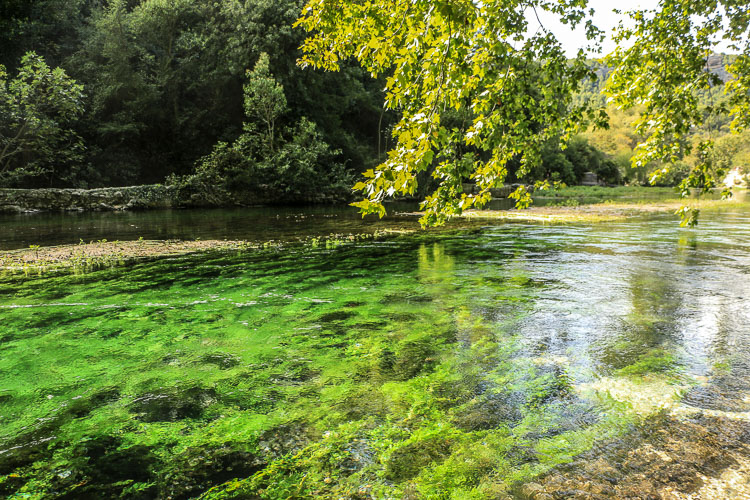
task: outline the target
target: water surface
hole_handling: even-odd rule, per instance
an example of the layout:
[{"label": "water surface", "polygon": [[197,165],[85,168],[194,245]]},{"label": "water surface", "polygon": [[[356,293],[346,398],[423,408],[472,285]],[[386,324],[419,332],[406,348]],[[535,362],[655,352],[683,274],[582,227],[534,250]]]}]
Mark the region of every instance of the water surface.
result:
[{"label": "water surface", "polygon": [[[115,241],[131,241],[139,238],[161,240],[174,239],[187,240],[204,239],[220,239],[258,241],[276,240],[287,241],[311,235],[374,232],[380,229],[397,227],[418,228],[417,217],[362,218],[357,209],[344,206],[314,206],[310,207],[278,207],[210,209],[179,209],[136,211],[87,212],[47,212],[6,215],[0,215],[0,250],[27,248],[31,245],[59,245],[102,240]],[[388,205],[392,213],[403,211],[415,211],[417,203],[393,203]]]},{"label": "water surface", "polygon": [[660,412],[683,419],[697,413],[744,423],[750,410],[750,214],[738,211],[705,216],[698,230],[680,229],[672,216],[598,225],[541,226],[516,224],[438,235],[427,233],[325,249],[202,255],[167,259],[80,275],[0,278],[0,494],[13,498],[498,498],[527,495],[522,488],[593,450],[637,446],[632,435],[650,415]]}]

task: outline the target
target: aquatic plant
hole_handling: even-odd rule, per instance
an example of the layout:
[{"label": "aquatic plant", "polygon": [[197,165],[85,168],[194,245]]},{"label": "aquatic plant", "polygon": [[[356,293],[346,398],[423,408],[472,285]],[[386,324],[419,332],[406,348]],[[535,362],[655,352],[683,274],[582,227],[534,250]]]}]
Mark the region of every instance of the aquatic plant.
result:
[{"label": "aquatic plant", "polygon": [[[604,230],[555,227],[557,239],[533,226],[507,225],[466,232],[330,236],[330,249],[312,242],[261,247],[249,242],[229,250],[134,262],[129,267],[36,276],[0,275],[3,328],[0,338],[0,448],[0,494],[10,497],[247,498],[503,498],[608,440],[631,433],[648,414],[636,407],[638,392],[654,389],[666,401],[686,392],[686,384],[673,384],[675,373],[684,378],[683,353],[668,327],[682,310],[672,282],[674,275],[655,275],[647,265],[663,244],[659,232],[648,232],[655,245],[633,254],[607,252],[607,244],[634,225]],[[613,286],[606,280],[615,272],[628,276],[630,287]]]},{"label": "aquatic plant", "polygon": [[644,375],[652,373],[668,372],[672,372],[676,370],[677,364],[673,354],[667,351],[657,349],[652,350],[638,358],[635,362],[618,370],[617,373],[621,375]]}]

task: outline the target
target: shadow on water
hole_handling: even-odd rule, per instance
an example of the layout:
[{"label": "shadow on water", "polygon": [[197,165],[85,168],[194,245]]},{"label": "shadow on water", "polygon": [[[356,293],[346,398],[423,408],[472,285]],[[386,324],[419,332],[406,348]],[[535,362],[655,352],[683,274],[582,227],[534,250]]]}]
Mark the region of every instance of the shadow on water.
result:
[{"label": "shadow on water", "polygon": [[102,240],[115,241],[132,241],[141,238],[163,240],[173,239],[188,240],[203,239],[263,241],[272,240],[283,241],[333,233],[370,232],[387,228],[418,228],[417,218],[394,217],[397,212],[412,212],[418,208],[416,203],[389,203],[389,217],[380,220],[375,216],[363,219],[356,208],[323,206],[301,207],[275,207],[220,209],[185,209],[138,211],[43,213],[0,215],[0,250],[27,248],[31,245],[49,246]]},{"label": "shadow on water", "polygon": [[423,234],[325,249],[202,255],[161,260],[81,276],[0,277],[0,311],[4,324],[0,346],[0,495],[22,498],[395,498],[685,498],[739,498],[749,494],[750,314],[746,306],[750,293],[750,217],[732,213],[704,221],[701,230],[680,230],[669,217],[606,225],[551,226],[505,225],[441,236]]}]

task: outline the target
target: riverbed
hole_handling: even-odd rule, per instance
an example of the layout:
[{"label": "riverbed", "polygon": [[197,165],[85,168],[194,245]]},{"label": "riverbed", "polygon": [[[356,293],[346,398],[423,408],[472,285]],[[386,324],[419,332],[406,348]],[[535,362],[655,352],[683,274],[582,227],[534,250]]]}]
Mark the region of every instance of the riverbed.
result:
[{"label": "riverbed", "polygon": [[[0,275],[0,495],[16,498],[647,498],[747,498],[750,493],[750,361],[750,214],[745,208],[705,214],[698,229],[680,228],[673,216],[653,214],[633,220],[555,225],[498,222],[441,233],[424,232],[325,246],[284,247],[170,257],[87,273],[32,276]],[[325,233],[341,232],[342,224],[368,224],[358,218],[299,212],[269,215],[261,229],[296,238],[297,226]],[[173,233],[172,223],[134,228],[133,237]],[[240,214],[221,230],[252,232]],[[415,217],[374,223],[416,227]]]}]

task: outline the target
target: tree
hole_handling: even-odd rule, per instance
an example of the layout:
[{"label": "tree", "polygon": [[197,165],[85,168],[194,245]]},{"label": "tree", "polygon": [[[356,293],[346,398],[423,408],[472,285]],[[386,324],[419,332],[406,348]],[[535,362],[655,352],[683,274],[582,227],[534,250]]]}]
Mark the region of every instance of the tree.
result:
[{"label": "tree", "polygon": [[526,178],[520,180],[531,183],[540,180],[560,181],[569,185],[581,183],[586,172],[594,172],[600,181],[609,184],[617,184],[622,181],[618,167],[614,161],[608,158],[605,154],[594,147],[582,137],[578,136],[570,140],[564,150],[559,149],[559,141],[551,141],[542,151],[542,161],[530,171]]},{"label": "tree", "polygon": [[16,78],[9,80],[5,68],[0,65],[0,185],[22,185],[65,178],[66,173],[62,169],[81,161],[83,145],[77,134],[70,128],[70,124],[83,112],[83,87],[67,76],[61,68],[50,68],[40,56],[30,51],[22,58]]},{"label": "tree", "polygon": [[[238,0],[209,2],[196,0],[70,0],[84,5],[78,15],[82,20],[70,31],[76,41],[72,53],[67,52],[62,64],[71,76],[85,84],[87,112],[78,129],[88,145],[87,159],[97,167],[95,174],[82,178],[81,182],[112,185],[162,181],[167,174],[187,174],[198,159],[209,153],[217,142],[233,143],[243,132],[243,88],[247,69],[252,69],[262,52],[268,53],[268,68],[283,87],[289,111],[285,118],[294,122],[304,116],[315,122],[326,143],[341,151],[348,168],[362,170],[376,162],[378,121],[382,105],[382,82],[373,80],[353,63],[337,74],[303,72],[296,64],[304,33],[291,27],[301,11],[303,0]],[[13,16],[32,16],[23,26],[38,25],[50,16],[40,9],[28,7]],[[39,0],[45,5],[59,5],[64,0]],[[36,42],[37,38],[25,37],[14,45]],[[12,0],[21,4],[33,4],[28,0]]]},{"label": "tree", "polygon": [[274,153],[274,141],[276,121],[280,115],[287,111],[287,103],[283,86],[276,81],[270,73],[268,53],[262,53],[253,70],[247,72],[248,81],[244,88],[245,97],[244,101],[245,113],[249,118],[254,118],[262,122],[266,129],[265,138],[265,143],[270,153]]},{"label": "tree", "polygon": [[[85,83],[90,100],[83,133],[89,142],[97,146],[92,153],[93,161],[106,167],[104,182],[130,183],[137,181],[155,182],[162,180],[165,174],[180,169],[184,156],[192,153],[189,163],[210,148],[216,138],[205,144],[197,125],[204,117],[191,113],[193,106],[183,106],[184,102],[201,102],[198,96],[186,91],[193,81],[201,81],[201,74],[190,64],[200,54],[202,41],[189,29],[198,17],[196,2],[189,0],[151,0],[133,3],[125,0],[112,0],[94,10],[87,24],[81,28],[82,48],[67,61],[72,71]],[[196,145],[205,148],[196,152]]]},{"label": "tree", "polygon": [[48,64],[58,66],[74,50],[77,43],[77,31],[87,11],[87,4],[92,0],[3,0],[0,4],[0,63],[12,73],[25,53],[31,50],[43,57]]},{"label": "tree", "polygon": [[[738,132],[750,125],[750,40],[747,35],[750,24],[750,9],[746,2],[734,0],[661,0],[657,9],[631,12],[630,16],[635,22],[634,28],[619,28],[615,39],[620,42],[630,42],[630,47],[620,47],[606,59],[615,68],[607,84],[606,91],[617,105],[623,108],[642,106],[642,112],[635,124],[637,132],[646,138],[636,148],[632,161],[634,168],[649,164],[661,164],[663,168],[656,170],[651,179],[652,184],[671,175],[671,169],[694,149],[687,136],[715,114],[730,111],[733,117],[732,128]],[[697,143],[697,160],[689,174],[680,184],[681,195],[687,196],[694,187],[706,193],[718,185],[714,174],[724,174],[721,169],[713,171],[713,140],[709,139]],[[722,39],[734,49],[742,52],[728,68],[734,77],[725,87],[731,109],[713,97],[722,81],[718,74],[708,66],[717,39]],[[683,225],[697,222],[698,210],[682,207]],[[710,97],[707,105],[699,98],[706,92]],[[730,196],[729,190],[724,190],[724,196]]]},{"label": "tree", "polygon": [[[506,178],[508,162],[520,160],[520,178],[540,162],[542,145],[558,137],[563,146],[575,132],[588,123],[606,128],[606,111],[573,97],[594,74],[581,49],[573,60],[567,59],[559,41],[541,25],[534,32],[527,19],[542,10],[555,15],[563,22],[574,26],[585,23],[586,35],[594,48],[603,34],[587,19],[586,0],[531,0],[523,3],[510,0],[414,0],[343,2],[338,0],[310,0],[297,23],[309,32],[301,65],[336,71],[343,60],[353,58],[374,76],[388,74],[386,107],[400,110],[402,118],[393,131],[397,143],[384,163],[365,173],[367,179],[356,186],[367,197],[357,204],[363,212],[384,214],[383,199],[396,193],[413,194],[416,188],[416,175],[436,162],[434,174],[440,185],[423,203],[423,224],[439,223],[469,207],[480,206],[489,200],[489,189]],[[660,160],[666,170],[686,152],[676,146],[683,143],[684,134],[703,120],[697,93],[719,83],[707,67],[708,50],[717,35],[745,48],[731,68],[736,77],[729,86],[736,127],[744,127],[750,120],[750,49],[745,38],[750,18],[745,2],[734,0],[662,0],[657,10],[631,13],[637,27],[619,30],[618,40],[633,40],[632,48],[618,50],[607,62],[616,66],[607,89],[611,98],[622,107],[644,106],[637,132],[647,137],[634,159],[634,165]],[[472,120],[466,127],[446,128],[443,118],[446,109],[471,109]],[[683,185],[683,195],[692,187],[711,188],[715,183],[700,165]],[[479,195],[463,194],[460,183],[466,178],[474,179],[480,189]],[[480,153],[463,156],[456,154],[461,144],[474,146]],[[514,194],[520,206],[529,205],[529,195],[521,188]],[[728,29],[722,33],[722,19],[729,19]],[[706,143],[699,148],[706,155],[710,147]],[[704,16],[706,23],[690,16]]]},{"label": "tree", "polygon": [[324,141],[315,124],[306,118],[290,119],[283,87],[269,70],[267,53],[262,53],[252,71],[247,70],[247,81],[244,87],[246,121],[243,126],[244,132],[232,143],[218,142],[212,152],[197,162],[195,174],[170,180],[179,188],[179,197],[187,204],[219,205],[257,203],[258,199],[267,202],[313,202],[341,200],[348,197],[353,178],[337,160],[341,151],[334,150]]}]

